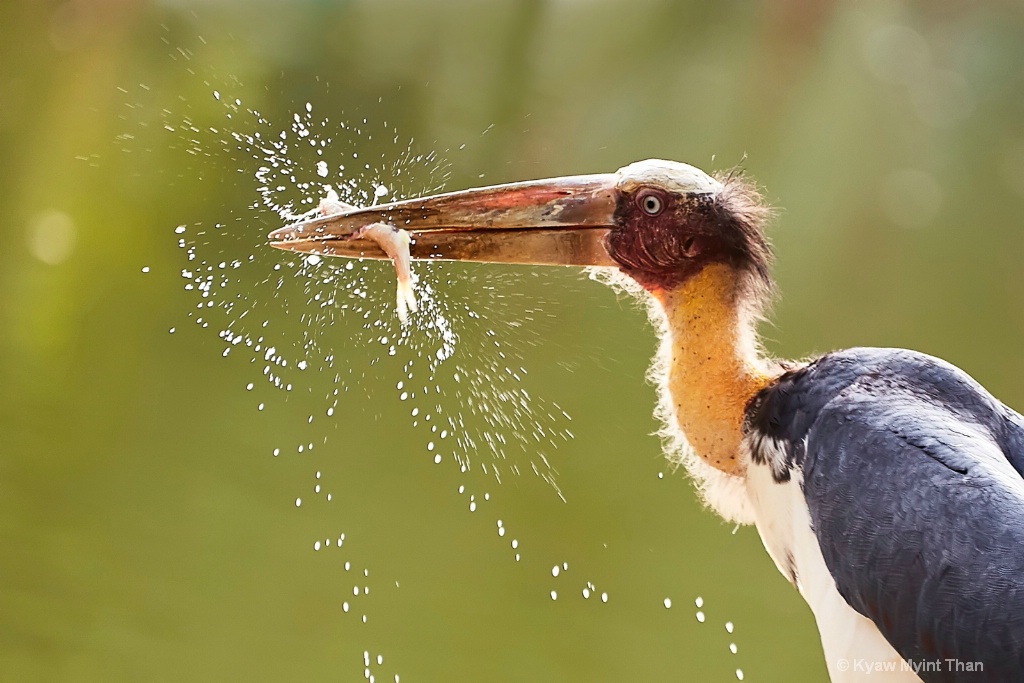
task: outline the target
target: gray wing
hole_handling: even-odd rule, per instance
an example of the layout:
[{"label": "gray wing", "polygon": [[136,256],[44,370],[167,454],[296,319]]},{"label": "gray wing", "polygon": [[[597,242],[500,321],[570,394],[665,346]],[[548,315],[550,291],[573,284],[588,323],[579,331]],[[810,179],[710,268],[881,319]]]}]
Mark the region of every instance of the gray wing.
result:
[{"label": "gray wing", "polygon": [[966,663],[982,662],[983,672],[959,672],[945,665],[941,672],[921,674],[925,681],[1019,681],[1024,669],[1024,421],[957,368],[927,356],[899,350],[857,349],[827,356],[784,382],[781,395],[763,406],[776,412],[776,433],[790,443],[791,465],[802,467],[805,496],[824,560],[843,598],[860,613],[871,619],[903,658],[910,660],[955,660]]}]

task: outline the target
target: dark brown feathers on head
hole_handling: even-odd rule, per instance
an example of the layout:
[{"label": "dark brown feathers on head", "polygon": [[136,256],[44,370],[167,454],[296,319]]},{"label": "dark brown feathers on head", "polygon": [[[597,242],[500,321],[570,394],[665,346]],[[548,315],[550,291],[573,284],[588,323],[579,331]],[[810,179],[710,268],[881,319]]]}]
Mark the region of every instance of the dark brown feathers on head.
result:
[{"label": "dark brown feathers on head", "polygon": [[723,234],[730,235],[734,241],[736,264],[745,271],[748,276],[745,284],[749,289],[746,293],[760,306],[766,305],[774,294],[775,285],[771,275],[771,268],[774,261],[774,253],[764,230],[774,217],[775,211],[765,200],[761,191],[753,182],[748,180],[741,169],[735,169],[713,176],[724,186],[713,201],[724,229]]}]

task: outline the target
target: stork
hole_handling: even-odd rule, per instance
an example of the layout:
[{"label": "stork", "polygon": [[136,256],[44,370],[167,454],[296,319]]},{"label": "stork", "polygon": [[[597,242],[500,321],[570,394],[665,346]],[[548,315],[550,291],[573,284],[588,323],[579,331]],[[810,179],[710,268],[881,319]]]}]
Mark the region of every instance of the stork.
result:
[{"label": "stork", "polygon": [[763,230],[770,211],[755,188],[739,174],[708,175],[690,164],[647,159],[613,173],[566,177],[472,189],[343,212],[281,228],[270,235],[273,246],[297,252],[387,258],[383,249],[363,236],[366,226],[383,223],[410,231],[413,258],[607,267],[623,274],[648,301],[662,337],[653,372],[660,386],[659,412],[706,504],[728,521],[754,525],[775,565],[806,600],[815,617],[832,681],[1010,681],[1024,677],[1024,419],[957,367],[931,356],[903,349],[851,348],[796,362],[768,358],[759,345],[756,326],[773,291],[770,247]]}]

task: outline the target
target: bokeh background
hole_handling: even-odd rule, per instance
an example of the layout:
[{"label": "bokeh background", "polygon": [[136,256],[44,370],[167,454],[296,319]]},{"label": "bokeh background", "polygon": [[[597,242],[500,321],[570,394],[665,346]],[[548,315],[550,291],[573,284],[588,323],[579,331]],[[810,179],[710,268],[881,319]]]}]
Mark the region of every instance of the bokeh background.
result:
[{"label": "bokeh background", "polygon": [[[437,329],[408,331],[392,357],[379,337],[397,334],[390,267],[375,263],[335,277],[262,246],[264,234],[282,221],[262,203],[256,172],[266,161],[244,137],[289,130],[300,119],[318,128],[321,155],[297,143],[287,153],[301,177],[284,179],[282,195],[318,197],[316,161],[325,160],[364,192],[380,182],[406,194],[569,173],[602,172],[655,155],[718,170],[742,165],[783,210],[772,231],[782,296],[764,333],[771,352],[796,357],[852,345],[904,345],[958,363],[1017,410],[1024,408],[1024,9],[1018,2],[692,2],[673,0],[376,1],[72,0],[0,3],[0,681],[364,680],[821,681],[826,673],[812,616],[769,561],[752,529],[733,529],[700,508],[685,477],[661,459],[645,370],[656,341],[641,309],[577,271],[451,265],[425,270],[458,335],[456,353],[419,405],[463,419],[462,433],[508,439],[505,456],[452,444],[435,465],[432,435],[398,391],[437,346]],[[529,440],[537,428],[558,488],[533,472]],[[459,391],[455,365],[480,381]],[[265,333],[273,358],[247,344]],[[228,328],[245,337],[238,347],[219,334]],[[522,375],[504,395],[506,368]]]}]

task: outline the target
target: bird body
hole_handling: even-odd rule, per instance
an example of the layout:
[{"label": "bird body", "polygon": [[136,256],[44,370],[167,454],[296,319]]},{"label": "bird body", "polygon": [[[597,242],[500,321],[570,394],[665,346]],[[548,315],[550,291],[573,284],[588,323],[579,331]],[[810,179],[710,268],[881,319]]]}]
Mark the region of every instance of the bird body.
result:
[{"label": "bird body", "polygon": [[815,614],[831,680],[1006,681],[1024,672],[1024,420],[958,368],[928,355],[897,349],[854,349],[832,353],[810,362],[779,362],[763,355],[755,333],[762,302],[749,294],[750,266],[711,262],[673,288],[650,287],[663,343],[652,377],[661,384],[660,414],[677,443],[674,449],[697,483],[706,503],[726,520],[754,524],[776,566],[800,592]]},{"label": "bird body", "polygon": [[[899,349],[852,349],[829,354],[788,372],[754,399],[746,416],[751,475],[763,481],[750,491],[801,488],[796,505],[808,515],[795,523],[793,535],[809,529],[834,586],[846,605],[869,620],[908,664],[940,663],[937,671],[921,671],[924,681],[1006,681],[1020,678],[1024,666],[1024,418],[997,400],[959,368],[927,355]],[[799,588],[816,614],[830,666],[828,626],[805,583],[799,539],[785,536],[784,523],[766,529],[758,515],[758,529],[781,571]],[[781,507],[754,502],[755,509],[769,511]],[[982,661],[981,672],[970,666]]]},{"label": "bird body", "polygon": [[751,398],[771,391],[786,371],[784,366],[761,356],[754,333],[754,310],[743,309],[732,271],[725,265],[707,267],[680,288],[656,293],[654,316],[661,326],[662,348],[651,376],[661,383],[660,417],[665,421],[670,453],[676,453],[698,484],[706,503],[723,518],[743,524],[755,524],[765,547],[780,571],[791,581],[811,607],[819,627],[830,675],[835,683],[858,680],[871,662],[873,679],[893,683],[919,680],[870,620],[853,610],[838,592],[814,534],[800,480],[802,472],[791,469],[789,480],[781,485],[771,470],[776,442],[751,429]]},{"label": "bird body", "polygon": [[755,525],[771,558],[809,604],[816,620],[832,681],[924,681],[934,683],[1020,680],[1024,671],[1024,420],[955,366],[923,354],[895,349],[851,349],[800,362],[777,361],[762,353],[755,330],[772,292],[771,253],[763,228],[771,213],[754,187],[733,173],[712,177],[687,164],[648,159],[613,173],[514,183],[359,209],[281,229],[270,235],[276,247],[317,254],[383,257],[380,246],[359,238],[364,227],[381,222],[404,227],[412,236],[412,257],[611,267],[647,300],[663,341],[650,375],[661,389],[658,409],[669,454],[687,467],[706,503],[726,520]]}]

